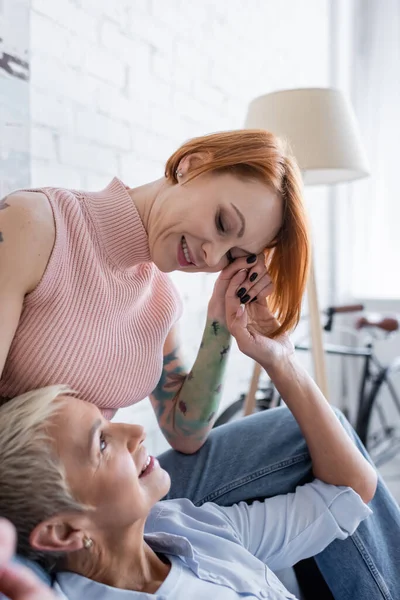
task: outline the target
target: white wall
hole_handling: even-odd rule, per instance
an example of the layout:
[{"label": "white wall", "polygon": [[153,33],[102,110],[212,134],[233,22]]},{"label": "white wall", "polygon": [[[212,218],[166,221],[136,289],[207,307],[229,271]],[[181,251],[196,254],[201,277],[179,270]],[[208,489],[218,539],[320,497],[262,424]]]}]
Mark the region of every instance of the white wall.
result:
[{"label": "white wall", "polygon": [[[51,185],[95,189],[102,187],[116,174],[130,187],[158,177],[168,156],[185,139],[208,132],[242,127],[248,102],[256,95],[283,88],[329,85],[329,0],[228,0],[56,0],[32,0],[31,37],[32,60],[31,83],[31,115],[32,186]],[[185,305],[182,330],[189,363],[195,358],[203,327],[206,307],[213,281],[212,276],[176,274],[174,278],[182,293]],[[322,290],[326,289],[327,231],[326,196],[324,190],[314,190],[307,195],[312,210],[318,256],[317,266]],[[247,387],[252,363],[234,351],[231,356],[223,403],[228,402]],[[166,446],[157,432],[154,418],[146,402],[121,413],[123,417],[143,421],[150,432],[150,448],[154,453]]]},{"label": "white wall", "polygon": [[26,186],[29,180],[30,163],[29,146],[30,118],[29,113],[29,32],[30,0],[17,0],[8,3],[0,1],[0,199],[13,190]]}]

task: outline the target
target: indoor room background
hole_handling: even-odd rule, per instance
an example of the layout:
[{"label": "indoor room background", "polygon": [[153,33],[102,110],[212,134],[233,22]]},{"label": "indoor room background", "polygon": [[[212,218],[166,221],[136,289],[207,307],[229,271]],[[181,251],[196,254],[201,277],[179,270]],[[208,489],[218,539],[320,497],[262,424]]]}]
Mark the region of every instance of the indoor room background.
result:
[{"label": "indoor room background", "polygon": [[[320,306],[360,301],[371,311],[400,312],[399,247],[397,231],[400,206],[396,200],[395,132],[399,127],[399,88],[389,75],[392,64],[399,64],[400,50],[391,40],[400,40],[391,11],[399,10],[394,0],[300,0],[131,0],[0,0],[0,195],[13,189],[54,185],[92,190],[102,189],[115,175],[131,187],[162,176],[165,159],[186,139],[209,132],[243,127],[249,101],[262,94],[290,88],[338,87],[352,100],[371,165],[372,178],[331,188],[307,188],[306,197],[312,225]],[[202,274],[185,277],[176,272],[172,276],[182,292],[184,304],[181,331],[188,359],[194,361],[202,335],[207,307],[215,276]],[[341,360],[327,360],[331,400],[340,407],[345,394],[351,413],[356,397],[360,365],[356,360],[350,370]],[[253,362],[233,348],[223,393],[222,408],[248,390]],[[148,401],[120,412],[117,417],[145,424],[149,451],[157,455],[167,447]],[[400,353],[400,341],[395,336],[376,349],[386,361]],[[378,25],[387,32],[385,43],[377,36]],[[387,482],[400,497],[397,485],[389,473]],[[312,368],[307,355],[301,357]]]}]

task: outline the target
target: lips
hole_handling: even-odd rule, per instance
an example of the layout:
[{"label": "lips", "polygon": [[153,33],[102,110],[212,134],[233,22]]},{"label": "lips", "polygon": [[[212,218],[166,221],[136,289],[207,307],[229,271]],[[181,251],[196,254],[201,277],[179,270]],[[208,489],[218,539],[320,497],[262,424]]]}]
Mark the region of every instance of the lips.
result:
[{"label": "lips", "polygon": [[142,478],[148,476],[151,472],[152,474],[153,470],[159,466],[158,460],[154,457],[150,455],[147,459],[139,476],[139,478]]},{"label": "lips", "polygon": [[188,245],[186,240],[184,236],[182,236],[178,248],[178,262],[181,267],[196,266],[196,263],[194,261]]},{"label": "lips", "polygon": [[139,477],[141,476],[149,465],[151,460],[151,457],[149,456],[147,456],[146,460],[145,460],[141,469]]}]

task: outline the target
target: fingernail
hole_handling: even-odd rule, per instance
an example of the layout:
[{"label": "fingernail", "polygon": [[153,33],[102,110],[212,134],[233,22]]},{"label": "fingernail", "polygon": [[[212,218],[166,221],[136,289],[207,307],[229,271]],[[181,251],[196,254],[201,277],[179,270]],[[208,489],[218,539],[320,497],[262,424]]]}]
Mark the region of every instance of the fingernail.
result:
[{"label": "fingernail", "polygon": [[251,254],[251,255],[247,257],[247,261],[245,261],[249,264],[251,264],[257,261],[257,255],[253,254]]},{"label": "fingernail", "polygon": [[240,301],[243,305],[244,304],[250,299],[250,295],[246,294],[245,296],[241,297]]},{"label": "fingernail", "polygon": [[256,296],[251,300],[250,304],[251,303],[257,300],[257,296]]},{"label": "fingernail", "polygon": [[240,299],[246,292],[246,288],[242,287],[242,289],[241,287],[237,293],[237,295]]},{"label": "fingernail", "polygon": [[255,281],[258,276],[258,273],[254,272],[250,277],[249,279],[251,283],[252,282]]},{"label": "fingernail", "polygon": [[245,308],[243,304],[240,304],[240,305],[237,311],[236,316],[238,318],[239,318],[243,315]]}]

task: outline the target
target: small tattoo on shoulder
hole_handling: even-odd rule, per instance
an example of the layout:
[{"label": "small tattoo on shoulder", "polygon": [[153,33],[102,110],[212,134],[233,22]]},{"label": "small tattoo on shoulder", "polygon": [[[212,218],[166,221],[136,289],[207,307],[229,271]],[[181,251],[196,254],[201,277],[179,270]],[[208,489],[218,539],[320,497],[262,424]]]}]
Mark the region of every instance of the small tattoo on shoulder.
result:
[{"label": "small tattoo on shoulder", "polygon": [[4,241],[4,240],[1,230],[0,233],[0,243]]},{"label": "small tattoo on shoulder", "polygon": [[219,325],[218,321],[213,321],[211,325],[212,328],[215,336],[217,335],[220,328],[220,323]]},{"label": "small tattoo on shoulder", "polygon": [[0,210],[3,210],[9,207],[10,205],[6,203],[8,196],[6,196],[0,200]]}]

